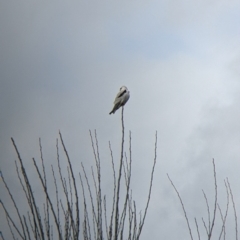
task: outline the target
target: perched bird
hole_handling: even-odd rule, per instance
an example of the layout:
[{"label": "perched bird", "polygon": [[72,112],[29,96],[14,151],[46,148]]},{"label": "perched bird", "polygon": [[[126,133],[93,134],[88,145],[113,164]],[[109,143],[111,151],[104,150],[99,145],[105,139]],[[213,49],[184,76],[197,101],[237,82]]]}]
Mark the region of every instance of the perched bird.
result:
[{"label": "perched bird", "polygon": [[109,114],[114,114],[116,110],[117,110],[121,107],[124,106],[130,97],[130,93],[127,88],[126,86],[122,86],[120,89],[120,90],[116,97],[114,102],[114,106],[112,110]]}]

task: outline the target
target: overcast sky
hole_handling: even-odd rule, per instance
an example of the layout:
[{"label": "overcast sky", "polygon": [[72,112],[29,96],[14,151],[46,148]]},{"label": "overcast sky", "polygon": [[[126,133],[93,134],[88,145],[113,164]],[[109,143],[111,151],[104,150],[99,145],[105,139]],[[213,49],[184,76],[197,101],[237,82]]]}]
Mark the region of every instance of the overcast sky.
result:
[{"label": "overcast sky", "polygon": [[[228,176],[233,191],[237,210],[240,211],[239,171],[240,167],[240,0],[164,1],[94,1],[73,0],[67,1],[48,0],[36,1],[31,0],[19,1],[1,1],[0,16],[0,166],[5,177],[14,189],[18,181],[15,171],[14,162],[16,156],[9,137],[14,138],[27,166],[30,166],[32,157],[39,159],[38,138],[41,137],[46,159],[51,165],[56,159],[55,143],[60,129],[76,170],[82,160],[87,166],[92,164],[93,159],[88,131],[96,129],[100,144],[104,164],[110,164],[108,141],[112,142],[115,155],[118,157],[121,137],[120,110],[113,115],[109,115],[115,96],[122,85],[126,85],[130,91],[131,96],[125,108],[125,122],[126,132],[132,131],[134,171],[133,187],[136,199],[141,204],[145,203],[146,197],[141,189],[147,189],[153,157],[155,131],[158,130],[158,156],[153,187],[153,191],[142,239],[189,239],[188,231],[179,201],[167,178],[166,173],[170,175],[183,198],[193,229],[195,216],[201,222],[201,217],[207,218],[206,206],[201,191],[205,189],[211,205],[214,199],[214,186],[211,160],[215,158],[219,191],[220,204],[224,210],[226,206],[226,194],[223,180]],[[234,239],[233,215],[231,211],[228,218],[229,226],[227,230],[228,239]],[[1,198],[7,199],[1,183]],[[29,167],[29,175],[35,177],[35,172]]]}]

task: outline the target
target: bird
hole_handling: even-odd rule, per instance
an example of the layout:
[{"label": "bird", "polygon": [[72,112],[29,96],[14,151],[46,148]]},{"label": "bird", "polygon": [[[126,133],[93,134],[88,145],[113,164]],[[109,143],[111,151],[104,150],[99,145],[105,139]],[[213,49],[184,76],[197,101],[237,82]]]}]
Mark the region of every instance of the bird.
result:
[{"label": "bird", "polygon": [[124,106],[129,99],[130,97],[130,93],[126,86],[122,86],[120,89],[120,90],[116,97],[114,102],[114,106],[112,110],[109,114],[114,114],[116,110],[117,110],[121,107]]}]

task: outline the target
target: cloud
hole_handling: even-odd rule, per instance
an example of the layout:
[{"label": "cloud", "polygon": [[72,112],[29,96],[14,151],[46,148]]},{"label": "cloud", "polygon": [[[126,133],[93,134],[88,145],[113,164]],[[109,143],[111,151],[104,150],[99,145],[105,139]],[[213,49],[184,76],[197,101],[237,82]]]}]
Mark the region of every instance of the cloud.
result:
[{"label": "cloud", "polygon": [[[114,3],[110,1],[98,2],[71,1],[66,3],[44,1],[38,2],[28,1],[14,4],[8,1],[3,3],[0,12],[1,51],[0,68],[1,87],[0,100],[0,138],[1,168],[18,196],[18,189],[16,185],[14,160],[16,156],[11,145],[10,137],[14,137],[33,178],[35,173],[30,165],[32,156],[39,158],[38,140],[41,136],[44,149],[44,155],[50,164],[56,162],[55,141],[61,129],[76,171],[79,167],[79,162],[90,164],[92,157],[88,129],[97,129],[103,162],[108,166],[108,141],[111,140],[117,162],[120,137],[120,111],[112,116],[108,115],[119,86],[126,85],[131,93],[131,97],[125,108],[125,120],[126,132],[131,129],[133,136],[134,164],[135,177],[133,183],[134,193],[141,207],[145,202],[141,194],[148,185],[150,167],[155,129],[159,133],[158,159],[152,199],[142,239],[148,238],[150,233],[155,239],[166,237],[173,240],[178,236],[186,236],[187,230],[181,208],[175,194],[166,177],[166,171],[173,178],[188,207],[191,216],[200,216],[205,210],[204,199],[199,201],[202,196],[200,190],[204,187],[212,200],[212,172],[211,159],[215,157],[221,197],[225,199],[225,191],[222,180],[229,175],[237,202],[239,198],[237,191],[239,131],[239,84],[240,34],[238,26],[240,5],[238,1],[202,1],[195,3],[187,1],[146,1]],[[108,167],[103,169],[108,177]],[[108,179],[103,189],[108,189]],[[138,179],[145,180],[139,185]],[[172,232],[173,225],[177,230]]]}]

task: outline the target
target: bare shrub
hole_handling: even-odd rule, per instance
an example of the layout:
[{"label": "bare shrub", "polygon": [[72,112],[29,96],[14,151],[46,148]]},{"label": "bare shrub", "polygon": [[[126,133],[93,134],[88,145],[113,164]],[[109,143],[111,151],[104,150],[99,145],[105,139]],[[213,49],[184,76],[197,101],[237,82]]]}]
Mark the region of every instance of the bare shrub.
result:
[{"label": "bare shrub", "polygon": [[[223,213],[218,202],[218,192],[217,177],[215,163],[214,158],[212,161],[213,168],[214,188],[214,201],[212,209],[210,206],[208,198],[206,194],[203,189],[202,191],[205,201],[207,209],[207,214],[208,218],[207,219],[201,218],[206,234],[208,240],[212,239],[213,232],[216,220],[216,214],[218,209],[222,223],[221,229],[220,227],[219,238],[217,239],[226,239],[226,221],[228,213],[229,207],[229,193],[230,193],[232,205],[234,213],[235,229],[235,239],[238,240],[238,226],[236,209],[233,195],[232,191],[231,186],[228,179],[224,180],[226,190],[227,200],[226,208],[225,213]],[[190,223],[185,206],[179,192],[168,174],[167,175],[167,176],[170,182],[176,193],[181,204],[182,209],[184,214],[188,229],[189,235],[191,240],[193,240],[192,228],[190,225]],[[197,221],[197,218],[195,216],[194,220],[198,238],[200,240],[202,235],[203,235],[199,230],[199,225]],[[202,239],[206,239],[205,237]],[[211,209],[212,213],[211,215]]]},{"label": "bare shrub", "polygon": [[[32,186],[31,181],[25,168],[25,164],[22,159],[16,144],[13,138],[11,140],[17,155],[17,162],[15,160],[16,172],[28,205],[28,211],[22,214],[17,202],[12,193],[7,182],[2,173],[1,174],[4,186],[7,191],[15,209],[15,215],[12,216],[9,209],[7,209],[6,204],[1,201],[1,205],[5,213],[7,223],[13,239],[57,239],[64,240],[75,239],[73,240],[82,239],[87,240],[94,239],[98,240],[105,239],[113,240],[122,239],[139,239],[143,228],[150,200],[153,181],[153,177],[157,156],[157,132],[155,137],[154,156],[152,170],[150,179],[146,205],[144,211],[143,216],[137,214],[136,202],[132,198],[131,180],[132,174],[132,155],[131,142],[132,144],[131,132],[129,132],[129,148],[127,154],[124,148],[125,131],[123,114],[125,109],[122,108],[121,120],[122,128],[122,133],[121,148],[119,166],[117,166],[114,160],[110,141],[109,146],[112,169],[112,179],[114,187],[111,198],[112,202],[107,202],[107,197],[102,190],[102,177],[100,153],[96,129],[94,132],[89,131],[94,157],[94,166],[91,167],[91,175],[87,174],[85,167],[82,162],[79,171],[79,175],[74,174],[72,163],[60,132],[56,143],[57,157],[57,168],[51,165],[51,170],[52,176],[47,176],[46,169],[48,167],[44,161],[41,140],[39,138],[39,145],[41,160],[40,166],[34,158],[32,160],[39,180],[42,187],[42,192],[35,193]],[[60,160],[59,145],[59,140],[65,155],[67,167],[63,168]],[[39,194],[43,194],[45,198],[44,202],[39,203],[37,199]],[[49,187],[49,181],[54,185],[55,191],[50,191]],[[3,232],[1,228],[1,238],[4,239]]]}]

